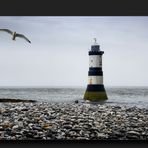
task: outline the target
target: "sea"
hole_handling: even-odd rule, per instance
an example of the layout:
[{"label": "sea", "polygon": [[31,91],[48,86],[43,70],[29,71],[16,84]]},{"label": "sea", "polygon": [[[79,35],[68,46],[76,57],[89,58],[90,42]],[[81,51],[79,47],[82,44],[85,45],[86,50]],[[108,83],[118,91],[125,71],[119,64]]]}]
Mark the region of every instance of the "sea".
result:
[{"label": "sea", "polygon": [[[16,99],[29,99],[36,100],[40,102],[66,102],[70,103],[75,101],[76,100],[82,102],[84,101],[83,98],[86,88],[84,87],[53,87],[55,88],[49,87],[18,87],[20,88],[14,87],[7,87],[3,88],[0,88],[0,99],[2,98],[6,98],[11,99],[9,98]],[[140,86],[141,87],[134,86],[126,87],[120,86],[116,87],[111,86],[113,87],[105,87],[107,94],[108,98],[109,99],[103,103],[105,103],[111,105],[126,106],[131,107],[148,108],[148,87],[144,87]]]}]

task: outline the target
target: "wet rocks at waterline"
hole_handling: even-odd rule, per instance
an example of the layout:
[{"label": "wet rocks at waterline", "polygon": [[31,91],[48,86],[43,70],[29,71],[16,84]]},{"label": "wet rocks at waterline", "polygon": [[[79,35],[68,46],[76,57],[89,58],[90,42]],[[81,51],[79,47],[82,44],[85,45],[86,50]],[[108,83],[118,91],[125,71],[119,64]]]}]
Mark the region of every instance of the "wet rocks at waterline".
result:
[{"label": "wet rocks at waterline", "polygon": [[47,102],[41,103],[38,102],[34,103],[30,103],[20,102],[18,103],[2,103],[0,110],[0,139],[3,140],[65,140],[108,140],[112,139],[121,140],[134,140],[132,139],[148,140],[148,110],[135,107],[130,108],[125,106],[110,106],[105,104],[103,105],[98,104],[80,103],[45,103]]}]

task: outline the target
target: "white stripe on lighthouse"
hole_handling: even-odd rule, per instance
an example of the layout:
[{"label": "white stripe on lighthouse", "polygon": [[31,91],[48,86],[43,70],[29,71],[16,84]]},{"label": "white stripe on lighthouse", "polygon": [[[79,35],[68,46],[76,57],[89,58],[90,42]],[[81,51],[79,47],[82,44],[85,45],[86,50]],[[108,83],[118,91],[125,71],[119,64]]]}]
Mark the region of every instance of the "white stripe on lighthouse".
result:
[{"label": "white stripe on lighthouse", "polygon": [[89,58],[89,67],[102,67],[102,56],[100,55],[90,55]]},{"label": "white stripe on lighthouse", "polygon": [[94,84],[103,84],[103,76],[88,76],[88,83],[89,85]]}]

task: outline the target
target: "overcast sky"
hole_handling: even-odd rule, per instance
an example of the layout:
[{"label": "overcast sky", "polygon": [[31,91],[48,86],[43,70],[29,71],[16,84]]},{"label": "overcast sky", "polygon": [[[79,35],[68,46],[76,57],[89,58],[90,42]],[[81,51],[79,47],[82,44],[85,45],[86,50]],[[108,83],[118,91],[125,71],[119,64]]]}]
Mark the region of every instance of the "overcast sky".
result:
[{"label": "overcast sky", "polygon": [[0,28],[6,28],[23,34],[31,40],[31,44],[20,38],[16,38],[16,41],[12,41],[10,33],[0,32],[0,86],[83,86],[87,86],[89,63],[88,51],[93,43],[93,38],[96,37],[101,49],[105,52],[103,56],[103,62],[104,82],[105,86],[148,86],[148,17],[105,17],[51,17],[6,17],[0,16]]}]

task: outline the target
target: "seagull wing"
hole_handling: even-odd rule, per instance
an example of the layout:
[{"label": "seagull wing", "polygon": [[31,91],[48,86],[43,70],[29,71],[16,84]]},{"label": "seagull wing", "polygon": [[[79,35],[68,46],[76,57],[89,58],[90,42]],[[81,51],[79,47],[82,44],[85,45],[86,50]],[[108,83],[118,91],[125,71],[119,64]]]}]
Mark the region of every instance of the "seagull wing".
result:
[{"label": "seagull wing", "polygon": [[14,33],[10,30],[6,29],[0,29],[0,31],[4,31],[12,35]]},{"label": "seagull wing", "polygon": [[16,37],[20,37],[25,39],[25,40],[30,43],[32,42],[28,39],[22,34],[16,34]]}]

